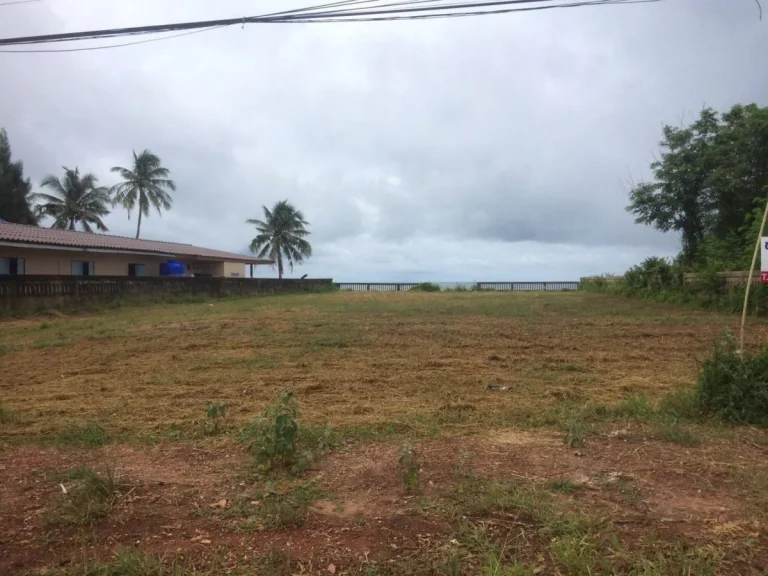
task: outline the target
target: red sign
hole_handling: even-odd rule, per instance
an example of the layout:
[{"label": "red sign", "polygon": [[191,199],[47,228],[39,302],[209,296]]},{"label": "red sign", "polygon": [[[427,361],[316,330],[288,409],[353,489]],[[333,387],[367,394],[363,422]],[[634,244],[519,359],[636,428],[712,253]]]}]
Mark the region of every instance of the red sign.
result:
[{"label": "red sign", "polygon": [[768,284],[768,272],[764,271],[761,271],[760,276],[760,280],[761,284]]}]

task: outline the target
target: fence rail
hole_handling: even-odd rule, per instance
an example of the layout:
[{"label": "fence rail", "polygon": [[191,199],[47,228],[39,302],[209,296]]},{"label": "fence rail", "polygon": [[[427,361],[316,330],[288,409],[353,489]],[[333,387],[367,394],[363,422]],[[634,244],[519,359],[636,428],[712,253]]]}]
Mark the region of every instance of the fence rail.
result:
[{"label": "fence rail", "polygon": [[[574,291],[579,289],[579,281],[513,282],[507,281],[505,282],[478,282],[471,284],[458,284],[468,289],[484,291]],[[410,290],[422,284],[417,282],[407,283],[356,282],[335,283],[340,290],[351,291],[376,292],[398,292]]]}]

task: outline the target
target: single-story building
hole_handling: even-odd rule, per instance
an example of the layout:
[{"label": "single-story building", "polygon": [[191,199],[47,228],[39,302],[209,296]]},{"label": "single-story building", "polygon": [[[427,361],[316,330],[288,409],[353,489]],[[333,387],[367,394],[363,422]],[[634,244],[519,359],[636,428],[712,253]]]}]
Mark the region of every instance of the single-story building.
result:
[{"label": "single-story building", "polygon": [[246,265],[272,265],[272,260],[177,243],[139,239],[78,231],[63,230],[16,224],[0,221],[0,275],[149,276],[161,276],[161,266],[169,262],[181,263],[172,265],[185,276],[228,277],[246,277]]}]

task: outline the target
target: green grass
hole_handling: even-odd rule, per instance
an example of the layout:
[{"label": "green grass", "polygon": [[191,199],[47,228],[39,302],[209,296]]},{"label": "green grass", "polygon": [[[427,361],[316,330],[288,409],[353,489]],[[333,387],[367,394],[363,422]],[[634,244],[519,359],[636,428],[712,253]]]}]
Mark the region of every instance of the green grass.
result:
[{"label": "green grass", "polygon": [[116,473],[113,467],[105,466],[101,471],[85,466],[81,466],[70,471],[59,477],[60,485],[65,487],[66,493],[62,492],[46,514],[45,522],[48,526],[65,525],[72,525],[79,526],[91,523],[109,514],[115,504],[130,488],[129,484]]},{"label": "green grass", "polygon": [[259,490],[246,494],[237,495],[229,500],[226,507],[217,509],[197,509],[196,514],[202,516],[215,515],[232,522],[235,530],[241,532],[248,532],[303,527],[310,504],[325,496],[316,483],[311,481],[280,486],[269,483]]}]

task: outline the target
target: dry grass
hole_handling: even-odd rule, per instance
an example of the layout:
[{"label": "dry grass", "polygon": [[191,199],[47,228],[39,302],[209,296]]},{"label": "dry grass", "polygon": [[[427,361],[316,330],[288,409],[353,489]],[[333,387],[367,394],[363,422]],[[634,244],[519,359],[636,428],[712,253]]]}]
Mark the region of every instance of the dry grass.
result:
[{"label": "dry grass", "polygon": [[[339,427],[402,421],[417,425],[419,419],[445,425],[471,426],[479,417],[511,422],[555,408],[588,402],[609,404],[638,393],[654,397],[694,378],[696,359],[704,356],[723,329],[735,325],[734,318],[668,309],[647,304],[583,294],[339,294],[270,298],[118,310],[102,316],[36,321],[4,322],[0,342],[3,367],[2,402],[17,417],[2,428],[5,436],[56,435],[75,425],[98,424],[111,436],[162,431],[173,425],[184,427],[203,418],[207,402],[225,402],[235,426],[255,416],[285,388],[295,388],[307,421]],[[507,391],[489,392],[487,386],[509,387]]]},{"label": "dry grass", "polygon": [[[693,382],[698,364],[724,330],[735,328],[738,319],[594,294],[424,293],[362,294],[335,293],[123,309],[96,316],[3,322],[1,331],[0,438],[0,536],[0,572],[9,574],[63,565],[49,574],[318,574],[391,574],[760,574],[768,570],[768,549],[763,542],[768,509],[766,435],[758,431],[672,417],[672,407],[685,401],[667,393]],[[334,449],[297,477],[259,472],[237,433],[286,389],[295,389],[302,416],[301,442],[321,442],[321,424],[333,427]],[[62,499],[57,473],[114,461],[138,488],[86,522],[44,525],[43,519]],[[212,435],[205,408],[212,402],[228,406],[219,434]],[[765,342],[768,325],[756,322],[748,334],[752,343]],[[114,558],[116,546],[138,549]],[[664,397],[667,408],[663,415],[655,404]]]}]

